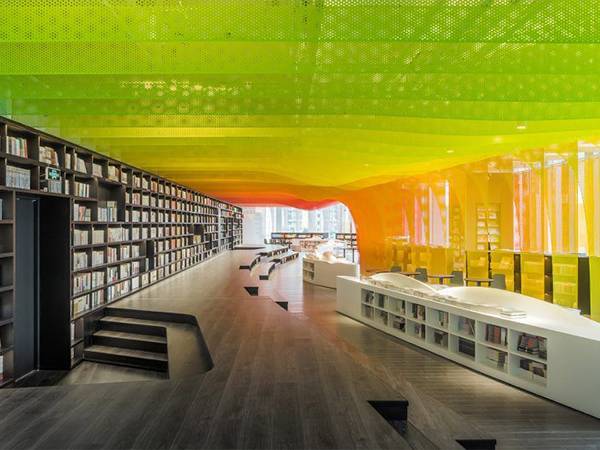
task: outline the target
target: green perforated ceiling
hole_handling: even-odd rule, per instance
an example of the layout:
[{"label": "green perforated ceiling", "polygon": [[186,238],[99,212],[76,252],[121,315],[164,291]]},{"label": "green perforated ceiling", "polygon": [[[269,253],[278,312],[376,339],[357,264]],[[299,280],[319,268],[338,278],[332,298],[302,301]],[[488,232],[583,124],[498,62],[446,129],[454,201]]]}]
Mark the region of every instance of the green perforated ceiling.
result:
[{"label": "green perforated ceiling", "polygon": [[402,177],[525,149],[563,144],[599,135],[600,2],[588,0],[417,0],[193,0],[138,1],[92,0],[13,0],[0,2],[0,113],[233,201],[289,202],[302,205],[335,197],[344,192]]}]

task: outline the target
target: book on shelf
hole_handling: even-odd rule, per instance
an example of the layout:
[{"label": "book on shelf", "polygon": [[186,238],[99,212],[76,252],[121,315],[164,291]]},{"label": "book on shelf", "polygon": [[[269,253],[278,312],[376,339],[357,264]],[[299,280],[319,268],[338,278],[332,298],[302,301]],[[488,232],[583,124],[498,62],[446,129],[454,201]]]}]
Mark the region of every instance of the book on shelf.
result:
[{"label": "book on shelf", "polygon": [[78,154],[75,154],[75,159],[74,157],[75,165],[75,170],[82,173],[88,174],[86,163],[84,159],[80,158]]},{"label": "book on shelf", "polygon": [[27,140],[24,138],[11,136],[7,136],[7,153],[13,155],[18,156],[24,158],[28,158],[28,153]]},{"label": "book on shelf", "polygon": [[4,381],[4,355],[0,355],[0,382]]},{"label": "book on shelf", "polygon": [[104,291],[103,289],[92,292],[90,295],[91,304],[91,308],[95,308],[99,306],[104,303]]},{"label": "book on shelf", "polygon": [[425,326],[424,324],[414,323],[414,328],[413,326],[414,332],[414,334],[418,337],[424,339],[425,337]]},{"label": "book on shelf", "polygon": [[445,328],[448,324],[449,315],[448,312],[437,310],[437,321],[438,325]]},{"label": "book on shelf", "polygon": [[22,168],[8,165],[6,167],[6,186],[15,188],[20,189],[31,189],[31,173],[29,169]]},{"label": "book on shelf", "polygon": [[443,347],[447,347],[448,345],[448,333],[442,331],[436,330],[435,329],[433,335],[434,343]]},{"label": "book on shelf", "polygon": [[73,269],[75,270],[79,270],[84,269],[88,267],[88,254],[85,252],[74,252],[73,255]]},{"label": "book on shelf", "polygon": [[107,263],[113,263],[117,261],[118,261],[118,253],[117,248],[112,247],[108,247],[106,251],[107,253]]},{"label": "book on shelf", "polygon": [[416,319],[425,321],[426,317],[425,306],[417,304],[412,304],[412,317]]},{"label": "book on shelf", "polygon": [[80,221],[87,222],[91,221],[91,208],[77,203],[73,203],[73,221]]},{"label": "book on shelf", "polygon": [[458,341],[458,352],[464,354],[473,358],[475,357],[475,342],[467,339],[459,338]]},{"label": "book on shelf", "polygon": [[100,287],[101,286],[105,284],[105,275],[104,271],[94,271],[92,274],[91,280],[92,288]]},{"label": "book on shelf", "polygon": [[75,196],[89,198],[90,196],[90,184],[76,181],[73,184],[74,188],[74,192],[73,193]]},{"label": "book on shelf", "polygon": [[469,334],[467,335],[474,336],[475,334],[475,320],[473,319],[467,318],[460,316],[458,318],[458,331],[464,334]]},{"label": "book on shelf", "polygon": [[108,267],[107,272],[107,283],[113,283],[119,280],[119,270],[118,266],[111,266],[113,267]]},{"label": "book on shelf", "polygon": [[45,146],[40,146],[39,151],[39,161],[46,164],[55,166],[59,165],[58,159],[58,155],[55,149]]},{"label": "book on shelf", "polygon": [[507,353],[488,347],[486,347],[486,359],[494,365],[499,369],[504,370],[505,365],[507,357]]},{"label": "book on shelf", "polygon": [[120,171],[118,167],[110,164],[109,163],[107,171],[108,179],[119,182],[120,178]]},{"label": "book on shelf", "polygon": [[92,253],[92,266],[96,266],[104,264],[104,250],[93,250]]},{"label": "book on shelf", "polygon": [[75,228],[73,231],[73,245],[78,246],[84,245],[88,245],[89,243],[89,232],[88,230]]},{"label": "book on shelf", "polygon": [[73,316],[76,316],[88,310],[89,309],[89,305],[88,301],[89,297],[88,295],[84,295],[73,299],[72,304],[72,312]]},{"label": "book on shelf", "polygon": [[392,316],[392,327],[400,331],[404,332],[405,330],[406,322],[405,318],[397,316]]},{"label": "book on shelf", "polygon": [[91,273],[87,272],[80,274],[76,274],[73,278],[73,294],[76,295],[88,290],[92,289],[92,284],[91,279],[92,281]]},{"label": "book on shelf", "polygon": [[105,202],[99,202],[97,209],[98,221],[103,222],[114,222],[118,221],[118,210],[116,201],[107,201]]},{"label": "book on shelf", "polygon": [[485,340],[489,342],[494,344],[506,346],[507,344],[507,330],[506,328],[490,324],[486,324],[485,331]]},{"label": "book on shelf", "polygon": [[99,177],[103,177],[103,169],[102,165],[97,163],[93,163],[92,166],[92,174],[95,176]]},{"label": "book on shelf", "polygon": [[95,244],[100,244],[104,243],[104,230],[102,229],[94,229],[92,232],[92,243]]},{"label": "book on shelf", "polygon": [[534,375],[541,377],[546,378],[547,368],[546,364],[527,359],[523,358],[520,358],[519,367],[524,370],[530,372]]},{"label": "book on shelf", "polygon": [[518,338],[517,350],[526,353],[536,356],[542,359],[546,359],[547,355],[546,344],[546,338],[530,335],[526,333],[521,333]]},{"label": "book on shelf", "polygon": [[71,158],[72,158],[70,153],[68,152],[66,152],[65,155],[65,168],[70,170],[72,168],[71,163]]}]

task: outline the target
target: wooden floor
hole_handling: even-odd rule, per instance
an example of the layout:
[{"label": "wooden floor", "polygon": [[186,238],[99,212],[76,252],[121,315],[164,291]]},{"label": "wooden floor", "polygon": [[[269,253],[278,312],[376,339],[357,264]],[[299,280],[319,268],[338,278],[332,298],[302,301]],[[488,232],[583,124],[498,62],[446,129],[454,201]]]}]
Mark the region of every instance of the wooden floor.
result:
[{"label": "wooden floor", "polygon": [[[214,368],[205,374],[176,380],[156,380],[0,390],[0,448],[221,448],[326,449],[335,448],[404,449],[412,446],[389,426],[368,404],[368,400],[409,399],[409,421],[441,449],[457,448],[453,439],[464,437],[496,437],[500,448],[577,449],[600,448],[600,421],[520,391],[404,343],[335,313],[335,292],[329,289],[302,285],[300,261],[291,262],[274,271],[270,281],[261,282],[237,267],[245,251],[228,253],[126,299],[119,306],[189,313],[196,315],[214,361]],[[243,288],[250,285],[259,286],[259,297],[250,297]],[[289,302],[289,313],[275,304],[269,297]]]}]

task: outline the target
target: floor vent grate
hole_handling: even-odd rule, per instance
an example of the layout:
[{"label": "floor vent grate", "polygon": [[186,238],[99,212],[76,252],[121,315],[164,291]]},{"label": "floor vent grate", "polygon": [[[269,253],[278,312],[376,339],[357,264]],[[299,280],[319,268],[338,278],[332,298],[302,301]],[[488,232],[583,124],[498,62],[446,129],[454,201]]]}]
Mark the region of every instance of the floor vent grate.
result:
[{"label": "floor vent grate", "polygon": [[258,289],[260,289],[256,286],[245,286],[244,288],[248,293],[251,296],[258,296]]}]

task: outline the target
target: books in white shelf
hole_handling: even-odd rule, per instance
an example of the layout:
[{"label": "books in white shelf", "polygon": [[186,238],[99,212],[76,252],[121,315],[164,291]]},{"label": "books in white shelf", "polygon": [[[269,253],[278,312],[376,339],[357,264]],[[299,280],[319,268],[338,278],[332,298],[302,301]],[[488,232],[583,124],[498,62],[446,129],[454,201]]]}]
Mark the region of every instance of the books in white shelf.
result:
[{"label": "books in white shelf", "polygon": [[22,168],[8,165],[6,167],[6,186],[15,188],[20,189],[31,189],[31,173],[29,169]]},{"label": "books in white shelf", "polygon": [[466,317],[458,316],[457,325],[457,331],[463,334],[471,336],[475,336],[475,320]]},{"label": "books in white shelf", "polygon": [[448,337],[449,337],[448,333],[438,330],[434,330],[433,335],[433,340],[436,345],[447,348],[448,346]]},{"label": "books in white shelf", "polygon": [[13,155],[18,156],[24,158],[28,158],[28,153],[27,140],[24,138],[11,136],[7,136],[7,153]]},{"label": "books in white shelf", "polygon": [[507,353],[502,351],[497,350],[489,347],[485,347],[486,351],[485,359],[492,365],[501,370],[505,370],[506,365],[507,361]]},{"label": "books in white shelf", "polygon": [[527,353],[540,358],[541,359],[547,359],[547,342],[546,338],[538,336],[534,336],[526,333],[521,333],[518,337],[517,350],[521,352]]},{"label": "books in white shelf", "polygon": [[437,325],[441,326],[439,327],[447,328],[449,318],[449,314],[447,312],[439,310],[435,311],[434,319]]},{"label": "books in white shelf", "polygon": [[140,286],[139,281],[139,277],[135,277],[131,279],[131,289],[134,290],[139,289]]},{"label": "books in white shelf", "polygon": [[471,358],[475,358],[475,342],[467,339],[462,338],[458,338],[458,352]]},{"label": "books in white shelf", "polygon": [[426,334],[426,328],[424,324],[414,323],[413,324],[413,332],[416,337],[423,339],[425,339]]},{"label": "books in white shelf", "polygon": [[405,318],[393,315],[392,314],[391,326],[396,329],[402,332],[405,332],[406,321]]},{"label": "books in white shelf", "polygon": [[426,317],[425,306],[417,304],[412,304],[411,306],[413,318],[425,321]]},{"label": "books in white shelf", "polygon": [[544,378],[546,378],[547,374],[547,365],[543,363],[537,362],[529,359],[523,358],[519,358],[519,367],[523,370],[531,373],[533,379],[533,375]]},{"label": "books in white shelf", "polygon": [[55,166],[59,165],[58,159],[58,155],[55,149],[45,146],[40,146],[39,151],[39,161],[43,163]]},{"label": "books in white shelf", "polygon": [[75,270],[79,270],[84,269],[88,267],[88,254],[85,252],[74,252],[73,255],[73,269]]},{"label": "books in white shelf", "polygon": [[485,324],[485,341],[498,345],[505,346],[507,345],[507,330],[506,328],[490,324]]}]

